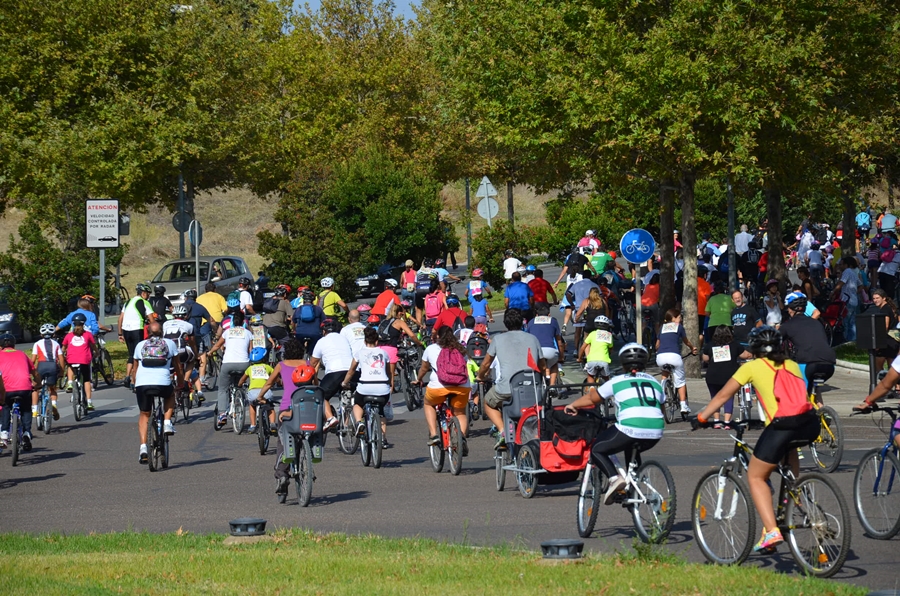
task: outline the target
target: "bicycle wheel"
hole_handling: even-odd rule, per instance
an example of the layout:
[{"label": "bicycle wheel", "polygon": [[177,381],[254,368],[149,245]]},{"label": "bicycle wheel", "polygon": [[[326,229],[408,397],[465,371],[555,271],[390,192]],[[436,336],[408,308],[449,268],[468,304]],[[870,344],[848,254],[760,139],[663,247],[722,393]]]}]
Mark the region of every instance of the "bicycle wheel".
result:
[{"label": "bicycle wheel", "polygon": [[440,440],[437,445],[430,445],[429,448],[430,459],[435,473],[440,473],[443,468],[445,456],[445,449],[443,443],[442,434],[439,430],[438,436]]},{"label": "bicycle wheel", "polygon": [[338,431],[339,447],[340,451],[351,456],[356,451],[359,445],[359,439],[356,433],[352,417],[352,411],[350,406],[345,404],[342,396],[342,404],[340,410],[339,427]]},{"label": "bicycle wheel", "polygon": [[53,422],[53,410],[49,392],[45,385],[42,389],[40,401],[43,413],[42,422],[42,429],[45,435],[50,433]]},{"label": "bicycle wheel", "polygon": [[373,407],[370,413],[370,435],[371,439],[370,444],[372,465],[375,469],[380,468],[383,460],[383,436],[380,419],[378,412],[377,407]]},{"label": "bicycle wheel", "polygon": [[99,381],[100,377],[99,364],[96,357],[92,361],[91,366],[92,368],[91,373],[91,377],[92,387],[97,388],[99,387]]},{"label": "bicycle wheel", "polygon": [[739,565],[750,555],[756,533],[756,515],[748,489],[741,478],[730,471],[714,470],[709,471],[702,476],[695,489],[691,505],[691,515],[692,529],[699,548],[709,562],[720,565]]},{"label": "bicycle wheel", "polygon": [[192,404],[192,399],[189,391],[185,390],[179,391],[180,397],[180,410],[182,414],[185,423],[189,422],[189,417]]},{"label": "bicycle wheel", "polygon": [[408,365],[404,365],[403,373],[404,383],[404,398],[408,411],[413,411],[416,407],[415,393],[416,387],[412,382],[412,380],[414,373],[410,371]]},{"label": "bicycle wheel", "polygon": [[232,420],[234,432],[239,435],[243,432],[245,423],[246,413],[246,400],[245,389],[238,387],[233,389],[232,400]]},{"label": "bicycle wheel", "polygon": [[816,440],[809,445],[812,456],[820,471],[830,473],[836,470],[841,462],[844,439],[842,426],[839,416],[831,406],[823,406],[817,410],[820,420],[820,433]]},{"label": "bicycle wheel", "polygon": [[[637,489],[643,496],[642,502],[631,504],[631,508],[635,529],[643,542],[658,544],[665,540],[674,525],[676,512],[676,490],[674,481],[668,468],[659,462],[650,460],[643,463],[636,472],[636,481]],[[629,489],[629,499],[641,499],[634,487]]]},{"label": "bicycle wheel", "polygon": [[269,444],[270,432],[268,416],[268,410],[265,408],[257,408],[257,429],[256,429],[260,454],[263,455],[267,454]]},{"label": "bicycle wheel", "polygon": [[365,411],[363,415],[364,416],[363,420],[366,425],[366,428],[363,435],[359,437],[359,450],[363,466],[367,467],[370,465],[372,457],[372,451],[370,447],[371,436],[368,422],[365,418]]},{"label": "bicycle wheel", "polygon": [[301,442],[297,447],[297,452],[295,482],[298,495],[298,502],[301,507],[307,507],[311,498],[314,478],[313,471],[312,453],[307,438],[303,437]]},{"label": "bicycle wheel", "polygon": [[148,450],[148,467],[151,472],[155,472],[159,466],[159,451],[158,444],[159,440],[157,419],[155,413],[154,413],[148,422],[146,443]]},{"label": "bicycle wheel", "polygon": [[529,441],[520,447],[517,452],[515,461],[517,470],[515,473],[520,494],[525,498],[532,498],[536,492],[537,486],[537,476],[535,472],[541,469],[539,461],[540,453],[540,449],[537,441]]},{"label": "bicycle wheel", "polygon": [[882,448],[869,450],[861,459],[855,474],[853,487],[854,503],[860,522],[866,534],[872,538],[880,540],[889,540],[900,531],[900,461],[894,453],[889,452],[882,458]]},{"label": "bicycle wheel", "polygon": [[485,409],[485,395],[486,391],[484,383],[479,383],[478,388],[479,395],[478,404],[478,417],[482,420],[488,420],[487,412],[486,414]]},{"label": "bicycle wheel", "polygon": [[100,350],[100,372],[107,386],[113,386],[115,381],[114,365],[113,364],[112,359],[107,349],[105,347]]},{"label": "bicycle wheel", "polygon": [[510,453],[508,449],[496,450],[494,456],[496,480],[496,487],[498,491],[504,491],[507,472],[502,467],[509,465],[511,461],[510,457]]},{"label": "bicycle wheel", "polygon": [[834,333],[833,326],[827,322],[823,322],[823,325],[827,339],[828,345],[834,347]]},{"label": "bicycle wheel", "polygon": [[218,356],[211,353],[207,355],[207,363],[205,372],[206,374],[206,385],[209,390],[213,390],[217,389],[218,379],[220,368]]},{"label": "bicycle wheel", "polygon": [[601,474],[598,468],[589,463],[586,467],[581,483],[578,497],[576,515],[577,529],[580,537],[587,538],[592,534],[596,521],[599,509],[600,499],[604,491],[601,485],[605,475]]},{"label": "bicycle wheel", "polygon": [[79,382],[73,382],[72,399],[75,420],[80,421],[84,416],[84,410],[82,409],[81,398],[81,387]]},{"label": "bicycle wheel", "polygon": [[785,538],[796,561],[805,571],[818,577],[830,577],[840,570],[849,552],[851,536],[850,513],[843,496],[834,481],[824,474],[814,472],[800,475],[786,504],[786,515],[788,534]]},{"label": "bicycle wheel", "polygon": [[669,377],[663,381],[663,385],[665,396],[664,418],[667,424],[673,424],[676,420],[679,407],[679,401],[676,396],[673,380]]},{"label": "bicycle wheel", "polygon": [[12,466],[17,466],[21,443],[18,435],[20,428],[20,424],[19,416],[14,413],[10,416],[9,438],[11,449]]},{"label": "bicycle wheel", "polygon": [[450,471],[452,475],[459,475],[462,468],[462,452],[464,439],[460,428],[459,421],[453,416],[448,422],[448,431],[449,443],[447,448],[448,454]]},{"label": "bicycle wheel", "polygon": [[161,465],[163,469],[167,469],[169,465],[169,435],[164,433],[162,419],[160,419],[160,425],[157,431],[159,437],[160,447],[160,455]]}]

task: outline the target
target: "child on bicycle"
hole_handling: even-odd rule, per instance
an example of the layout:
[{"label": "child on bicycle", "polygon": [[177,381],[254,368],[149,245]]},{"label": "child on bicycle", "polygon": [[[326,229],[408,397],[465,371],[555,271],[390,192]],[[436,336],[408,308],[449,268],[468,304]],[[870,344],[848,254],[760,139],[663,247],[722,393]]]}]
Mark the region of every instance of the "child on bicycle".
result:
[{"label": "child on bicycle", "polygon": [[[96,347],[96,342],[91,332],[85,329],[86,321],[85,315],[79,313],[72,316],[72,329],[65,337],[62,343],[63,356],[66,364],[75,364],[80,365],[77,369],[83,384],[85,396],[87,400],[87,410],[91,411],[95,409],[92,400],[92,382],[91,367],[93,359],[93,351]],[[68,368],[68,380],[66,391],[71,393],[74,379],[74,369]]]},{"label": "child on bicycle", "polygon": [[602,314],[594,318],[594,328],[587,336],[579,349],[578,359],[585,362],[584,371],[587,375],[587,382],[592,383],[609,378],[609,367],[611,362],[610,351],[613,345],[612,334],[613,325],[611,320]]},{"label": "child on bicycle", "polygon": [[[274,371],[272,367],[264,362],[267,356],[267,349],[260,347],[254,347],[250,354],[250,364],[238,382],[238,386],[242,386],[249,378],[248,397],[253,403],[257,401],[261,403],[272,398],[272,392],[268,389],[266,393],[260,393],[260,389],[264,386]],[[250,407],[250,423],[249,433],[253,434],[256,430],[256,407]],[[269,410],[270,427],[275,434],[275,415],[274,410]]]},{"label": "child on bicycle", "polygon": [[[65,369],[65,363],[63,359],[60,345],[52,337],[55,331],[55,326],[51,323],[45,323],[39,329],[42,339],[34,343],[32,350],[32,363],[36,368],[38,376],[42,379],[46,379],[51,399],[53,420],[59,420],[57,405],[57,381],[59,373]],[[36,416],[39,408],[38,399],[38,390],[34,390],[32,401],[32,415]]]},{"label": "child on bicycle", "polygon": [[595,439],[591,449],[591,458],[603,471],[609,479],[609,486],[604,498],[605,505],[612,504],[620,491],[626,487],[625,467],[621,466],[615,454],[628,451],[632,445],[638,445],[642,452],[651,449],[662,437],[665,424],[662,408],[665,398],[662,386],[653,376],[644,372],[650,354],[643,345],[632,342],[623,346],[619,352],[619,360],[626,373],[612,378],[598,388],[590,387],[589,392],[565,407],[565,413],[576,416],[578,408],[594,406],[607,399],[613,399],[616,406],[616,423],[602,430]]},{"label": "child on bicycle", "polygon": [[[748,348],[755,359],[743,364],[691,423],[694,428],[707,424],[708,418],[733,397],[743,384],[752,383],[765,412],[766,426],[758,440],[750,460],[747,476],[748,484],[754,504],[763,523],[762,537],[755,547],[756,551],[772,552],[784,539],[777,525],[768,479],[779,463],[786,458],[794,473],[800,471],[796,444],[802,442],[810,443],[818,437],[820,428],[819,419],[807,397],[806,389],[798,364],[788,358],[784,350],[782,334],[770,325],[752,329],[748,337]],[[776,381],[785,386],[793,379],[782,380],[776,376],[783,371],[797,378],[799,394],[793,399],[800,403],[801,414],[786,416],[776,415],[789,401],[789,393],[781,388],[777,400],[775,394]]]}]

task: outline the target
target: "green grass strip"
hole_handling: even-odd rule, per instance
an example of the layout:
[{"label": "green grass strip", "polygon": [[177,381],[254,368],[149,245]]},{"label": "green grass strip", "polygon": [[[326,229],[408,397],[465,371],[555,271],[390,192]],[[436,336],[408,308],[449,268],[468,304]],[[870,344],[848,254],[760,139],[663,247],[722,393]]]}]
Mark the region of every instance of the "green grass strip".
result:
[{"label": "green grass strip", "polygon": [[7,593],[53,595],[96,594],[411,594],[633,594],[796,595],[865,594],[867,590],[840,583],[766,571],[749,566],[727,568],[686,563],[667,549],[635,543],[635,551],[624,544],[619,554],[588,557],[577,564],[547,565],[537,553],[505,547],[479,548],[441,543],[426,539],[388,539],[372,536],[320,535],[298,530],[278,530],[266,542],[226,546],[222,535],[119,533],[99,535],[0,535],[0,576]]}]

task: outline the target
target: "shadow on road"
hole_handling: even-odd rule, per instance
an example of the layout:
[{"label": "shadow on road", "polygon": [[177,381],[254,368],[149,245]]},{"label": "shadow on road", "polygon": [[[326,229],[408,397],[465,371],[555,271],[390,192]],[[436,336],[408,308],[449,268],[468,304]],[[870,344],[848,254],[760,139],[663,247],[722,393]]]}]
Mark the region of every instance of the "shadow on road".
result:
[{"label": "shadow on road", "polygon": [[75,458],[84,455],[84,452],[64,451],[55,451],[45,448],[35,448],[30,452],[22,455],[20,461],[20,465],[28,466],[41,464],[53,461]]},{"label": "shadow on road", "polygon": [[411,465],[423,463],[430,460],[428,457],[420,457],[418,458],[407,459],[399,460],[384,460],[382,464],[382,468],[396,468],[400,467],[404,465]]},{"label": "shadow on road", "polygon": [[78,422],[62,426],[55,426],[54,424],[51,435],[60,434],[65,434],[73,431],[90,428],[94,428],[106,425],[109,422],[103,421],[97,421],[84,423]]},{"label": "shadow on road", "polygon": [[19,484],[33,482],[39,482],[62,477],[67,474],[57,473],[48,475],[14,479],[7,479],[0,482],[0,490],[12,488]]},{"label": "shadow on road", "polygon": [[361,499],[367,498],[371,493],[368,491],[354,491],[341,494],[323,495],[317,498],[314,494],[311,500],[310,506],[314,507],[330,505],[336,503]]},{"label": "shadow on road", "polygon": [[222,462],[227,461],[231,461],[231,458],[223,457],[217,457],[219,458],[206,459],[189,462],[174,464],[170,465],[168,469],[175,469],[188,467],[192,467],[200,465],[210,464]]}]

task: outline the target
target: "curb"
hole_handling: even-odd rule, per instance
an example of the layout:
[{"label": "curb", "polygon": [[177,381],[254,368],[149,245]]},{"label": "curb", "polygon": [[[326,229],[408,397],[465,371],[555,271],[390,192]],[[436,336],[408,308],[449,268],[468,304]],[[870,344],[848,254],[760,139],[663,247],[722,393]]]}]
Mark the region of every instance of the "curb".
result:
[{"label": "curb", "polygon": [[860,364],[838,359],[836,362],[835,366],[847,369],[852,370],[860,371],[868,373],[869,372],[869,368],[868,364]]}]

